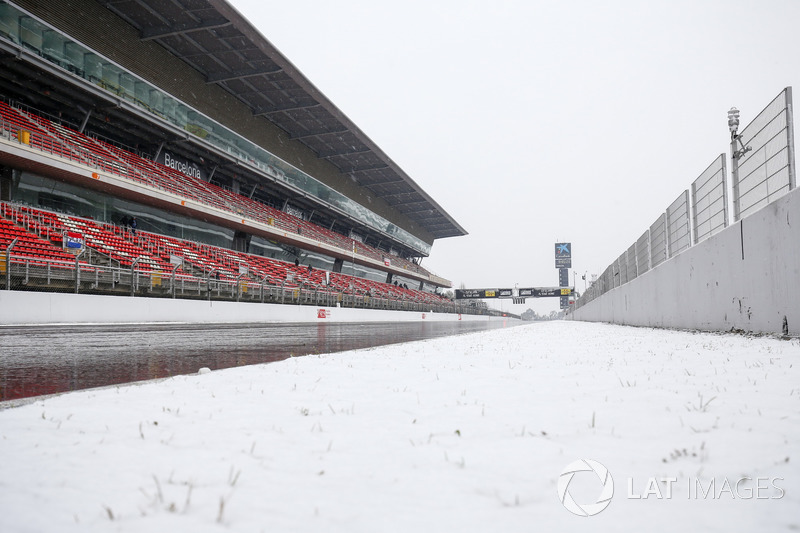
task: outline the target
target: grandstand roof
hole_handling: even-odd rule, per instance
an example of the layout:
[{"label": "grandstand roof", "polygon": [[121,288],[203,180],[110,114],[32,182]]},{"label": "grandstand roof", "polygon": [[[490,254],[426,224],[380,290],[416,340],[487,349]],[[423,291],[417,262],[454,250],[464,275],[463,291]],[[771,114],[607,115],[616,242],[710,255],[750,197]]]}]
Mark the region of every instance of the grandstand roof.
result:
[{"label": "grandstand roof", "polygon": [[96,0],[102,5],[137,29],[142,40],[154,41],[204,76],[208,84],[214,84],[231,94],[251,109],[254,115],[264,117],[285,131],[290,138],[306,145],[320,158],[328,161],[363,187],[398,211],[416,221],[436,238],[466,235],[466,231],[339,109],[330,101],[240,13],[224,0]]}]

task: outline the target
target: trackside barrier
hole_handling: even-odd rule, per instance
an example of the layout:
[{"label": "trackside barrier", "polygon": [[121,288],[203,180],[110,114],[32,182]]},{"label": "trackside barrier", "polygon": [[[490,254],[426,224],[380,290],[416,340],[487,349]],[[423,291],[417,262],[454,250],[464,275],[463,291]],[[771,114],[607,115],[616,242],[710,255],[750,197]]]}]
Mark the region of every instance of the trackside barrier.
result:
[{"label": "trackside barrier", "polygon": [[701,242],[645,274],[571,311],[568,316],[574,320],[607,322],[626,325],[711,331],[736,331],[800,337],[800,254],[798,231],[800,227],[800,190],[795,190],[715,235]]},{"label": "trackside barrier", "polygon": [[20,256],[3,251],[0,272],[4,274],[6,291],[73,292],[77,294],[97,294],[135,297],[173,298],[243,302],[372,309],[498,316],[504,314],[496,310],[473,308],[458,301],[442,305],[384,298],[331,290],[324,286],[289,286],[285,281],[278,285],[270,283],[266,280],[254,281],[241,278],[236,280],[217,280],[210,277],[200,278],[185,274],[138,269],[135,264],[130,267],[102,266],[83,263],[77,257],[75,262],[53,260]]},{"label": "trackside barrier", "polygon": [[739,221],[786,195],[796,187],[791,87],[787,87],[739,134],[732,130],[731,152],[732,176],[729,186],[725,154],[719,154],[691,185],[689,189],[683,191],[632,245],[626,250],[595,280],[572,306],[573,311],[659,266],[711,236],[722,231],[729,225],[728,198],[732,197],[734,221]]}]

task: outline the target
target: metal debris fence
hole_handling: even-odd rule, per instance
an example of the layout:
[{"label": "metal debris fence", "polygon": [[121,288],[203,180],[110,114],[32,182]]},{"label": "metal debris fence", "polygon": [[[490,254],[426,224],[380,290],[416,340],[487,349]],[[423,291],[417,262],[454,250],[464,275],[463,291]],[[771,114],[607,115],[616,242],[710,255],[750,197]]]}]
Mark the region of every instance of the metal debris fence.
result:
[{"label": "metal debris fence", "polygon": [[[575,309],[632,280],[724,229],[729,225],[729,189],[725,154],[720,154],[657,218],[641,236],[610,265],[603,272],[574,304]],[[730,189],[734,221],[738,221],[774,201],[796,187],[792,101],[791,87],[787,87],[737,135],[732,131],[731,148],[731,174]]]}]

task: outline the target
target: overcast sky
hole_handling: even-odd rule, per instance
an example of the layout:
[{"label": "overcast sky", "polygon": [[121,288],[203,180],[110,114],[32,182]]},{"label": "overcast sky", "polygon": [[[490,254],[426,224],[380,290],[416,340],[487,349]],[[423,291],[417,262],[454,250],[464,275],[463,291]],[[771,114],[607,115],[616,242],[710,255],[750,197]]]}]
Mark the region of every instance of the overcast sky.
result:
[{"label": "overcast sky", "polygon": [[[291,0],[230,0],[294,65],[469,232],[468,236],[437,240],[423,265],[437,274],[469,288],[551,286],[559,284],[554,263],[554,242],[573,242],[573,269],[583,290],[582,274],[599,274],[630,246],[720,153],[728,153],[727,110],[734,105],[741,110],[742,128],[786,86],[800,87],[800,0],[535,1],[407,0],[399,3],[370,0]],[[524,306],[502,305],[504,310],[547,312],[558,307],[557,299],[528,300]]]}]

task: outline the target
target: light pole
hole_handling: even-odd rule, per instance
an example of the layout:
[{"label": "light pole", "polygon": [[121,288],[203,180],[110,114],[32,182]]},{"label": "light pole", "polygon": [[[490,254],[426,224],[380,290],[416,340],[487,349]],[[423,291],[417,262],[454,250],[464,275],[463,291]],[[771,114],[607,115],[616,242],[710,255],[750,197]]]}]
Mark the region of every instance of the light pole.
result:
[{"label": "light pole", "polygon": [[739,116],[739,111],[736,107],[732,107],[728,112],[728,123],[729,129],[731,133],[731,140],[734,140],[737,134],[739,123],[740,125]]},{"label": "light pole", "polygon": [[731,170],[734,218],[734,222],[740,219],[739,183],[739,159],[747,152],[751,150],[750,146],[745,147],[738,132],[738,128],[740,123],[739,116],[739,111],[736,107],[732,107],[728,112],[728,124],[731,135]]}]

